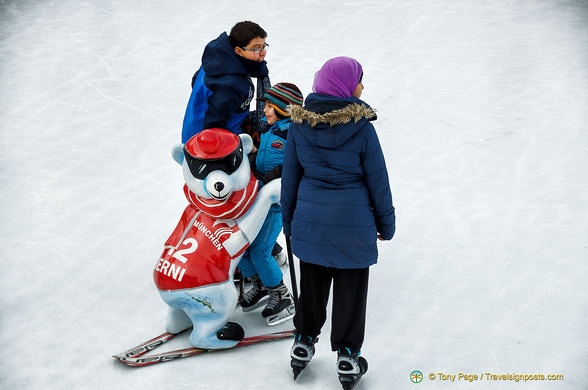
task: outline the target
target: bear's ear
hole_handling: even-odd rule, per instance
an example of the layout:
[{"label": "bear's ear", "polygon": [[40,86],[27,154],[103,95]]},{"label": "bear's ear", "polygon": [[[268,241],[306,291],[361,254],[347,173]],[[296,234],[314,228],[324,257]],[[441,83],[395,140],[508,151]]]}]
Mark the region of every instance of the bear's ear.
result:
[{"label": "bear's ear", "polygon": [[253,141],[250,135],[241,133],[243,134],[238,134],[241,139],[243,146],[244,150],[244,154],[247,155],[252,151],[253,147]]},{"label": "bear's ear", "polygon": [[172,147],[171,153],[172,157],[178,164],[183,165],[184,155],[184,150],[183,152],[184,144],[177,144]]}]

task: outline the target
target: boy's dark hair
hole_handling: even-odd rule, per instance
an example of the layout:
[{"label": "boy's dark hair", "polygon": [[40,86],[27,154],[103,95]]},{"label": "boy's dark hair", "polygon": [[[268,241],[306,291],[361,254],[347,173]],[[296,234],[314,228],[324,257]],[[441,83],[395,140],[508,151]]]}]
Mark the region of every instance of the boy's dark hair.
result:
[{"label": "boy's dark hair", "polygon": [[251,40],[257,37],[265,38],[267,37],[267,33],[262,27],[255,23],[250,21],[244,21],[238,23],[234,25],[230,32],[229,37],[230,43],[232,48],[239,47],[245,47],[249,44]]}]

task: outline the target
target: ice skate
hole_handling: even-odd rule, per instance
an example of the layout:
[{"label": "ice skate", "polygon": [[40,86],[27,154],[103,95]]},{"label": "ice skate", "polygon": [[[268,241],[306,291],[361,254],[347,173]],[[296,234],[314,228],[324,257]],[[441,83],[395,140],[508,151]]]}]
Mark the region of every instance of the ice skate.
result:
[{"label": "ice skate", "polygon": [[276,325],[286,321],[294,316],[295,312],[294,301],[285,284],[281,281],[279,285],[268,289],[269,299],[266,306],[262,312],[262,317],[265,318],[268,325]]},{"label": "ice skate", "polygon": [[368,366],[367,360],[361,356],[359,352],[353,353],[347,348],[342,348],[338,350],[337,369],[340,382],[344,390],[352,390],[356,385],[363,375],[367,372]]},{"label": "ice skate", "polygon": [[314,338],[300,334],[295,334],[295,341],[291,349],[291,366],[293,370],[294,380],[296,380],[301,371],[306,367],[312,358],[314,354],[315,350],[314,344],[318,341],[318,338]]},{"label": "ice skate", "polygon": [[244,312],[249,312],[265,305],[266,305],[269,299],[268,290],[263,286],[261,281],[258,275],[251,276],[251,288],[246,292],[239,298],[239,302]]}]

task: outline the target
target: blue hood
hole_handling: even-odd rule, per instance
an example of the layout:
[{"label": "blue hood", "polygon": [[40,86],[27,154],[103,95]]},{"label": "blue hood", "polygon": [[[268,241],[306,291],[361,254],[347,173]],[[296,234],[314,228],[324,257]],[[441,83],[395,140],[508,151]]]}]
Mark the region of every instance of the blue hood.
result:
[{"label": "blue hood", "polygon": [[229,38],[225,31],[218,38],[210,42],[205,49],[202,58],[202,66],[206,74],[211,77],[220,76],[231,74],[237,74],[248,75],[254,77],[260,77],[269,75],[266,61],[259,62],[246,59],[237,55],[231,46]]}]

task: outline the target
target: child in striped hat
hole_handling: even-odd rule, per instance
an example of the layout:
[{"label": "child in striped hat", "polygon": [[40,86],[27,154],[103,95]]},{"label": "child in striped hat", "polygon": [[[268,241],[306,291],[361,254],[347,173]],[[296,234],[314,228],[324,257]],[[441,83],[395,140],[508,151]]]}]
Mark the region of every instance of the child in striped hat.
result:
[{"label": "child in striped hat", "polygon": [[[259,233],[244,255],[239,265],[243,277],[252,279],[252,288],[244,293],[239,301],[244,311],[250,311],[265,305],[262,314],[268,324],[273,325],[287,320],[293,317],[295,312],[293,299],[283,281],[283,274],[271,253],[275,242],[282,229],[282,221],[281,208],[279,204],[273,204]],[[256,178],[264,184],[281,176],[288,130],[291,121],[288,106],[293,105],[302,106],[303,96],[299,89],[296,85],[288,83],[278,83],[271,87],[259,100],[264,100],[266,104],[264,111],[267,122],[271,127],[261,135],[260,145],[255,155],[250,156],[251,168]]]},{"label": "child in striped hat", "polygon": [[264,110],[266,122],[271,126],[269,130],[262,134],[260,143],[254,163],[252,165],[252,169],[257,178],[265,183],[276,178],[281,177],[281,170],[284,158],[285,147],[288,129],[291,121],[288,106],[292,105],[302,106],[303,102],[303,96],[299,89],[296,85],[288,83],[278,83],[271,87],[259,100],[265,101],[265,106]]},{"label": "child in striped hat", "polygon": [[[287,109],[288,105],[295,105],[302,106],[303,101],[303,97],[300,91],[296,85],[288,83],[278,83],[270,88],[262,97],[256,100],[261,100],[266,102],[266,107],[270,107],[264,111],[268,120],[268,124],[273,124],[273,122],[290,117]],[[274,121],[270,123],[271,119]]]}]

